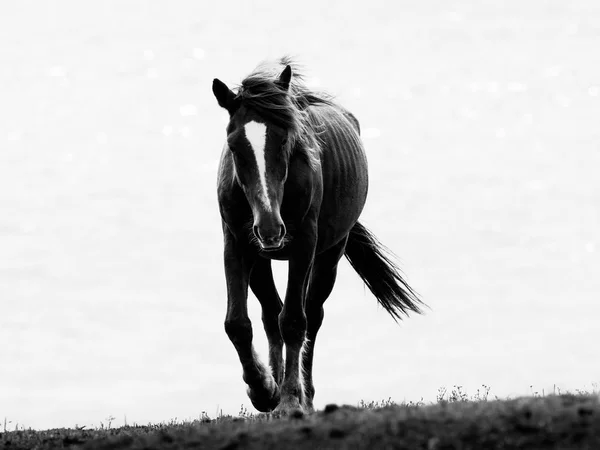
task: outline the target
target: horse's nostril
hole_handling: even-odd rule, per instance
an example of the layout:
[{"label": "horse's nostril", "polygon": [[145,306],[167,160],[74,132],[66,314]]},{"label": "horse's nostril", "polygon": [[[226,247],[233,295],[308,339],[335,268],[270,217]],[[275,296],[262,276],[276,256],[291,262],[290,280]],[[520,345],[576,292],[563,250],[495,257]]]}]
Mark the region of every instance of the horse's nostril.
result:
[{"label": "horse's nostril", "polygon": [[280,226],[280,230],[279,239],[283,239],[286,233],[286,230],[284,225],[283,224]]},{"label": "horse's nostril", "polygon": [[253,232],[256,237],[260,240],[262,240],[261,236],[260,235],[258,226],[254,225],[253,228]]}]

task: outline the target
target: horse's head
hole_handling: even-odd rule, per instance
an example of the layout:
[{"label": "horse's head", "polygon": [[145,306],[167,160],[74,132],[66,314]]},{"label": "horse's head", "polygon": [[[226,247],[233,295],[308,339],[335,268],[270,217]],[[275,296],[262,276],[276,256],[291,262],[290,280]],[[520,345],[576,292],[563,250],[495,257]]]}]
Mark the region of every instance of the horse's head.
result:
[{"label": "horse's head", "polygon": [[[280,214],[280,209],[283,198],[284,186],[287,176],[290,152],[288,138],[290,131],[281,121],[271,119],[270,114],[263,114],[263,108],[244,105],[244,101],[216,78],[213,82],[213,92],[219,104],[229,112],[230,121],[227,127],[227,146],[232,155],[235,178],[244,192],[253,214],[253,232],[262,250],[276,250],[283,246],[286,229]],[[261,102],[289,100],[283,98],[287,96],[292,74],[291,67],[287,66],[276,80],[270,83],[271,97],[266,96],[255,103],[260,106]]]}]

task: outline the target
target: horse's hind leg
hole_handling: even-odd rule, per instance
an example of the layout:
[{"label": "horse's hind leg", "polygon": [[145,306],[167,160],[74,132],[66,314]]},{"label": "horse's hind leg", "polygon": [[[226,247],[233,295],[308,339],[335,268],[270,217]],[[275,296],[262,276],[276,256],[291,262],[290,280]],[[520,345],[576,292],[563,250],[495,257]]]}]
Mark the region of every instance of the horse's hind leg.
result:
[{"label": "horse's hind leg", "polygon": [[271,264],[271,261],[263,258],[258,258],[252,270],[250,280],[250,287],[261,304],[262,308],[262,319],[269,346],[269,363],[278,386],[283,381],[283,359],[282,355],[283,343],[278,322],[278,317],[282,309],[283,304],[279,296],[274,282]]},{"label": "horse's hind leg", "polygon": [[269,369],[262,364],[252,345],[253,332],[247,309],[247,298],[250,273],[255,259],[249,255],[248,250],[237,245],[233,236],[225,229],[225,242],[224,257],[227,288],[227,312],[225,322],[225,329],[237,352],[243,369],[243,378],[248,386],[248,394],[253,404],[258,410],[266,412],[271,410],[279,403],[279,389]]},{"label": "horse's hind leg", "polygon": [[303,359],[305,398],[305,407],[308,412],[314,411],[313,402],[315,391],[312,374],[315,340],[322,323],[324,315],[323,305],[329,296],[334,286],[337,274],[337,268],[339,260],[343,256],[347,239],[347,237],[337,244],[320,255],[316,256],[309,287],[306,304],[307,328],[307,340],[304,348]]}]

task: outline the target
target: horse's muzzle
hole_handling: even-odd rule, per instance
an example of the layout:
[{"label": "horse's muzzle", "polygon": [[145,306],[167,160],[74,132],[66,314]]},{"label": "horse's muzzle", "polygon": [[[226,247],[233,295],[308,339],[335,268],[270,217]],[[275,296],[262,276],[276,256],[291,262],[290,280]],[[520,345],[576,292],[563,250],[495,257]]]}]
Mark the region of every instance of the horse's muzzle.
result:
[{"label": "horse's muzzle", "polygon": [[270,229],[268,234],[263,231],[262,234],[259,226],[253,226],[253,232],[259,243],[261,250],[268,251],[277,250],[283,247],[286,230],[284,225],[280,224],[278,231],[274,234]]},{"label": "horse's muzzle", "polygon": [[260,246],[262,251],[271,251],[281,249],[283,246],[283,239],[282,239],[277,242],[269,242],[259,241]]}]

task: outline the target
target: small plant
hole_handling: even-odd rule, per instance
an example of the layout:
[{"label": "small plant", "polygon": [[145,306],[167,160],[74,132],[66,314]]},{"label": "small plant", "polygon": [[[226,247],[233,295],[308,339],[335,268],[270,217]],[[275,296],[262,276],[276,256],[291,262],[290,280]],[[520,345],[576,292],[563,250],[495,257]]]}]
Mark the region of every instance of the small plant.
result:
[{"label": "small plant", "polygon": [[448,390],[444,387],[440,387],[437,392],[436,399],[438,403],[445,403],[447,400],[445,398],[447,391]]},{"label": "small plant", "polygon": [[389,397],[388,399],[384,399],[380,401],[372,401],[368,402],[368,403],[363,400],[359,400],[358,406],[359,408],[368,409],[375,409],[387,407],[396,405],[396,403]]},{"label": "small plant", "polygon": [[422,396],[420,400],[416,402],[410,401],[407,404],[405,401],[402,405],[402,406],[411,407],[420,407],[425,406],[425,404],[423,400],[423,398]]},{"label": "small plant", "polygon": [[476,393],[473,399],[473,400],[478,401],[484,401],[484,402],[488,400],[489,390],[490,392],[490,387],[486,385],[482,385],[482,389],[477,389]]},{"label": "small plant", "polygon": [[[111,429],[112,421],[115,420],[115,417],[111,415],[110,415],[104,420],[106,421],[108,425],[107,425],[106,429]],[[103,422],[101,422],[100,421],[101,429],[105,429],[105,426]]]},{"label": "small plant", "polygon": [[[482,401],[487,401],[489,396],[490,387],[486,385],[481,385],[482,387],[476,391],[475,395],[470,400],[467,392],[463,388],[463,386],[458,385],[454,385],[452,391],[448,394],[447,387],[440,387],[437,392],[436,399],[438,403],[443,403],[464,402],[473,401],[477,402]],[[495,397],[497,401],[499,397]]]},{"label": "small plant", "polygon": [[462,386],[454,385],[454,386],[450,394],[449,401],[452,402],[465,402],[469,401],[467,393],[464,391]]},{"label": "small plant", "polygon": [[583,396],[594,395],[600,395],[600,391],[599,384],[597,383],[593,383],[591,384],[592,388],[591,390],[585,389],[575,389],[575,393],[579,395],[585,395]]},{"label": "small plant", "polygon": [[254,414],[248,411],[246,407],[242,404],[240,407],[240,410],[238,414],[238,417],[244,419],[250,419],[254,418]]}]

